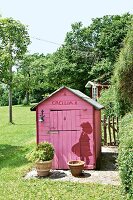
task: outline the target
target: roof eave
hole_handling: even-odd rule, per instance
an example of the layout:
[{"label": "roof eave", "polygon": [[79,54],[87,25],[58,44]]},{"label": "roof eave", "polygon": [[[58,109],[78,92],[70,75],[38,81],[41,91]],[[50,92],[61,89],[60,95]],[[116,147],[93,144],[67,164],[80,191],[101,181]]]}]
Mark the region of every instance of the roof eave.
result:
[{"label": "roof eave", "polygon": [[39,105],[47,99],[49,98],[59,91],[64,88],[68,88],[64,86],[61,87],[55,91],[47,97],[42,100],[37,104],[30,108],[31,111],[36,111],[37,106]]},{"label": "roof eave", "polygon": [[[31,111],[36,111],[36,109],[38,106],[39,105],[44,102],[44,101],[52,96],[56,93],[64,88],[68,89],[68,90],[82,99],[88,103],[95,107],[95,109],[100,110],[104,108],[104,106],[103,106],[97,102],[96,102],[92,99],[90,97],[90,100],[87,100],[89,97],[87,99],[81,96],[76,92],[72,89],[65,86],[63,86],[57,90],[50,95],[46,98],[41,101],[37,104],[30,108]],[[99,105],[94,105],[97,104]]]},{"label": "roof eave", "polygon": [[[97,110],[100,110],[104,108],[104,106],[103,106],[89,97],[87,98],[87,99],[81,96],[74,92],[73,89],[66,87],[66,88],[74,94],[76,95],[87,102],[88,103],[95,107]],[[99,104],[97,106],[94,104]],[[89,101],[87,100],[89,98],[90,100]]]}]

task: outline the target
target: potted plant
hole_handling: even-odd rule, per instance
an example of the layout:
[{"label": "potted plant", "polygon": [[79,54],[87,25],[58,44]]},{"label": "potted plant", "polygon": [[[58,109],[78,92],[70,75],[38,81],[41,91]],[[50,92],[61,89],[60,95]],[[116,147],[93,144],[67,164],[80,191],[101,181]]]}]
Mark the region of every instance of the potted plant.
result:
[{"label": "potted plant", "polygon": [[77,177],[82,175],[82,171],[84,168],[84,166],[85,162],[80,160],[71,160],[73,161],[69,161],[68,164],[69,167],[73,176]]},{"label": "potted plant", "polygon": [[52,168],[52,160],[54,156],[54,148],[52,144],[48,142],[42,142],[38,144],[27,156],[28,160],[36,162],[35,163],[35,164],[38,176],[48,176],[51,168]]}]

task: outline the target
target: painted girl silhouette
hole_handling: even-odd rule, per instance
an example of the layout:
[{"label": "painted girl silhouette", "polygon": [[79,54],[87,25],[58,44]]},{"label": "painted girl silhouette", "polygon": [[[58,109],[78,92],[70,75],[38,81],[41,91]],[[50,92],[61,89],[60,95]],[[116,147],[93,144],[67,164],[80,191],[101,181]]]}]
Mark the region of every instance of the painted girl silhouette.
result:
[{"label": "painted girl silhouette", "polygon": [[74,153],[79,157],[80,157],[81,160],[86,161],[87,166],[89,163],[89,156],[93,155],[92,154],[90,150],[90,139],[88,135],[92,133],[92,128],[89,122],[83,122],[81,125],[82,129],[81,136],[80,134],[79,142],[72,146],[72,152]]}]

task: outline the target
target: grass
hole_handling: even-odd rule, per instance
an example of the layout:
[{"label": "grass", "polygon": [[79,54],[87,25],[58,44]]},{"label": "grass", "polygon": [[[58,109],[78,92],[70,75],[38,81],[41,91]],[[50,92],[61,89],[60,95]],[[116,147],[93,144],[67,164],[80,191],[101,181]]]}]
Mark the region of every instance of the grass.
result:
[{"label": "grass", "polygon": [[47,179],[37,179],[25,180],[23,177],[32,165],[26,160],[25,156],[28,151],[34,144],[36,139],[35,120],[35,112],[30,112],[30,107],[14,106],[13,109],[13,115],[14,125],[10,125],[8,122],[8,107],[0,107],[0,200],[35,200],[33,199],[42,200],[74,200],[78,199],[84,200],[88,199],[89,200],[116,200],[121,199],[119,186],[104,185],[87,183],[78,183],[55,181],[57,182]]}]

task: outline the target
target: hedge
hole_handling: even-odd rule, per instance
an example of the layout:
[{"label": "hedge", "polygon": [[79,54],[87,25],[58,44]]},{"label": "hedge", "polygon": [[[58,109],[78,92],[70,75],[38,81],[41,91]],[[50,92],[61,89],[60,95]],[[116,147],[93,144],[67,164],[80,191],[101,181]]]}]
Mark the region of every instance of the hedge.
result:
[{"label": "hedge", "polygon": [[128,114],[122,119],[120,126],[119,137],[120,142],[119,149],[118,162],[120,175],[123,192],[126,194],[128,200],[129,199],[133,199],[133,112]]}]

